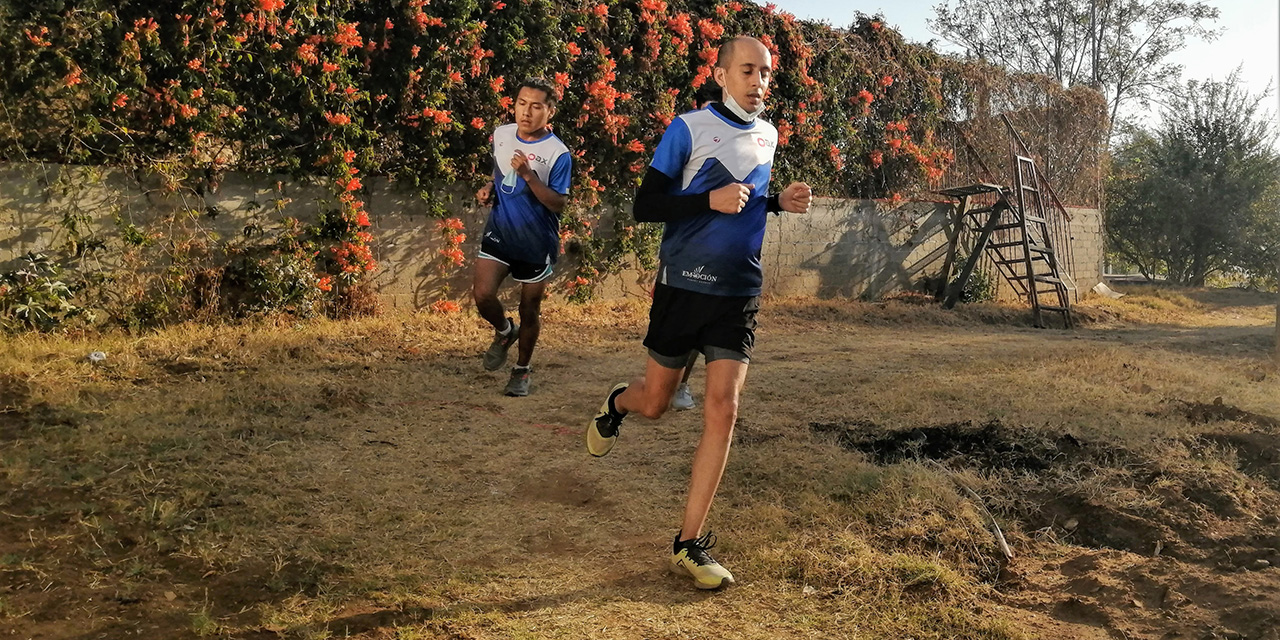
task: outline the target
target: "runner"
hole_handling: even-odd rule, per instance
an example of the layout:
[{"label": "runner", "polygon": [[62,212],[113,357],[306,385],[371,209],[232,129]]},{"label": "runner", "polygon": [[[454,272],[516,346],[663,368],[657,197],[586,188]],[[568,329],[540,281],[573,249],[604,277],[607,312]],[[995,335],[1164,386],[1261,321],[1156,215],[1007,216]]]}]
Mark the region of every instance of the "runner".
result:
[{"label": "runner", "polygon": [[[540,332],[540,306],[559,251],[559,223],[571,182],[571,154],[561,140],[553,134],[547,124],[556,111],[556,99],[552,85],[542,78],[532,78],[521,83],[514,104],[515,123],[498,127],[493,133],[494,178],[477,191],[476,198],[483,205],[493,205],[484,231],[473,283],[473,295],[479,314],[495,328],[495,338],[483,356],[483,367],[490,372],[500,369],[507,362],[509,348],[518,341],[518,358],[505,389],[506,395],[521,397],[529,395],[531,379],[530,361]],[[496,294],[507,275],[521,284],[518,324],[508,317]]]},{"label": "runner", "polygon": [[656,420],[667,411],[691,352],[700,351],[707,359],[703,433],[693,459],[689,492],[680,531],[674,537],[671,570],[692,577],[697,588],[714,589],[733,582],[733,575],[708,555],[716,537],[701,532],[725,467],[742,388],[753,346],[763,275],[760,258],[767,211],[807,212],[812,192],[805,183],[792,183],[776,195],[767,195],[777,134],[773,126],[760,118],[771,77],[770,52],[755,38],[739,36],[720,46],[714,78],[723,91],[723,101],[679,117],[667,128],[636,196],[634,210],[637,221],[666,223],[646,345],[650,351],[644,376],[615,386],[588,425],[586,437],[588,451],[596,457],[607,455],[616,442],[622,421],[631,412]]},{"label": "runner", "polygon": [[[696,350],[691,352],[681,380],[672,399],[671,408],[680,411],[692,409],[696,406],[689,384],[699,354]],[[697,109],[705,109],[712,103],[721,100],[722,89],[716,84],[707,82],[697,91],[695,103]]]}]

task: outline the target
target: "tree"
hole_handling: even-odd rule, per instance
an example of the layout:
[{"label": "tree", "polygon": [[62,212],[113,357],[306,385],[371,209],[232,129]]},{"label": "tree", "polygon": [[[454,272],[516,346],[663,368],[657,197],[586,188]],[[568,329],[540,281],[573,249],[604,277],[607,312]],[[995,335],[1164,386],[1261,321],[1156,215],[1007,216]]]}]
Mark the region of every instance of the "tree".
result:
[{"label": "tree", "polygon": [[1014,70],[1050,75],[1067,87],[1084,84],[1105,93],[1113,126],[1119,120],[1122,108],[1132,101],[1145,106],[1156,92],[1178,78],[1182,68],[1167,61],[1171,54],[1184,48],[1190,38],[1213,39],[1218,34],[1208,26],[1219,17],[1218,10],[1202,2],[1184,2],[1176,0],[957,0],[953,9],[950,1],[935,7],[935,19],[928,22],[931,30],[965,49],[971,55]]},{"label": "tree", "polygon": [[1276,152],[1277,130],[1269,114],[1261,109],[1265,95],[1251,95],[1240,84],[1237,71],[1224,81],[1190,82],[1172,94],[1158,127],[1136,131],[1116,153],[1109,181],[1109,200],[1106,209],[1109,248],[1137,266],[1148,278],[1159,273],[1180,284],[1203,286],[1208,276],[1217,272],[1237,273],[1274,287],[1276,259],[1280,256],[1280,154]]}]

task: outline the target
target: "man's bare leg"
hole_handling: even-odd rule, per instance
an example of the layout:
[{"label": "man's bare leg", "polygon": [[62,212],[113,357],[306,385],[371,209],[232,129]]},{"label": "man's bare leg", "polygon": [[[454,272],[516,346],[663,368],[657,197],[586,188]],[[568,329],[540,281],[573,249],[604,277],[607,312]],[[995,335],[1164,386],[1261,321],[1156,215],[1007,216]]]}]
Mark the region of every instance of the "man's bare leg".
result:
[{"label": "man's bare leg", "polygon": [[517,366],[528,366],[538,339],[540,335],[540,311],[542,302],[545,296],[546,280],[536,283],[523,283],[521,289],[521,296],[519,308],[520,322],[519,352]]},{"label": "man's bare leg", "polygon": [[482,258],[478,258],[475,262],[473,281],[473,298],[480,315],[494,327],[498,332],[507,328],[507,321],[504,308],[497,296],[498,289],[509,271],[508,266],[498,261]]},{"label": "man's bare leg", "polygon": [[718,359],[706,364],[707,385],[704,407],[704,429],[693,460],[688,500],[686,504],[680,540],[690,540],[700,536],[725,467],[737,415],[739,395],[745,380],[748,363],[729,359]]},{"label": "man's bare leg", "polygon": [[622,414],[636,413],[650,419],[658,419],[666,412],[681,378],[683,369],[673,369],[663,366],[650,357],[647,362],[645,375],[634,379],[625,390],[614,401],[614,407]]}]

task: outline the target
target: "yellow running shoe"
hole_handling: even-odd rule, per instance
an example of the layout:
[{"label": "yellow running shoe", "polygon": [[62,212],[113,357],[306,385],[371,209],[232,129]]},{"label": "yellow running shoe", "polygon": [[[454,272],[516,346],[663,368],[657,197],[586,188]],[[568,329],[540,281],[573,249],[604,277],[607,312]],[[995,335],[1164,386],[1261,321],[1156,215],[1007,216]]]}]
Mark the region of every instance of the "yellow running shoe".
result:
[{"label": "yellow running shoe", "polygon": [[589,422],[586,432],[586,443],[588,452],[594,457],[601,457],[609,453],[617,439],[620,426],[625,415],[616,412],[612,402],[628,387],[628,383],[618,383],[611,391],[593,419]]},{"label": "yellow running shoe", "polygon": [[706,552],[716,544],[716,537],[711,533],[692,540],[682,541],[678,532],[673,545],[674,552],[670,559],[669,568],[674,573],[693,578],[696,588],[707,590],[716,589],[735,583],[732,574]]}]

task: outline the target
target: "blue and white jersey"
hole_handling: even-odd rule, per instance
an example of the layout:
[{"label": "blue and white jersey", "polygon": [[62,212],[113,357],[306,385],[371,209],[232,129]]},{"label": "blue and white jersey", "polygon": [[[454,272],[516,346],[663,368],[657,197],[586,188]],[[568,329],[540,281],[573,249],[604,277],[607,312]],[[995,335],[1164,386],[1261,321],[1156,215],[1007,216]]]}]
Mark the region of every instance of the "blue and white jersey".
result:
[{"label": "blue and white jersey", "polygon": [[761,293],[763,274],[760,261],[767,214],[766,210],[773,157],[777,143],[777,132],[774,126],[759,118],[745,125],[728,120],[711,107],[681,115],[668,127],[655,151],[651,166],[674,180],[673,195],[705,193],[736,182],[753,185],[748,201],[741,212],[731,215],[712,210],[666,223],[660,251],[659,282],[674,287],[713,295],[732,296],[755,296]]},{"label": "blue and white jersey", "polygon": [[508,124],[497,128],[493,133],[494,185],[495,204],[484,229],[484,241],[500,248],[503,256],[509,259],[536,264],[553,264],[558,256],[560,244],[559,233],[560,214],[549,209],[538,200],[528,185],[511,166],[511,158],[518,151],[526,155],[530,167],[541,181],[557,193],[567,195],[570,189],[572,157],[566,145],[551,132],[537,140],[525,140],[519,137],[516,124]]}]

